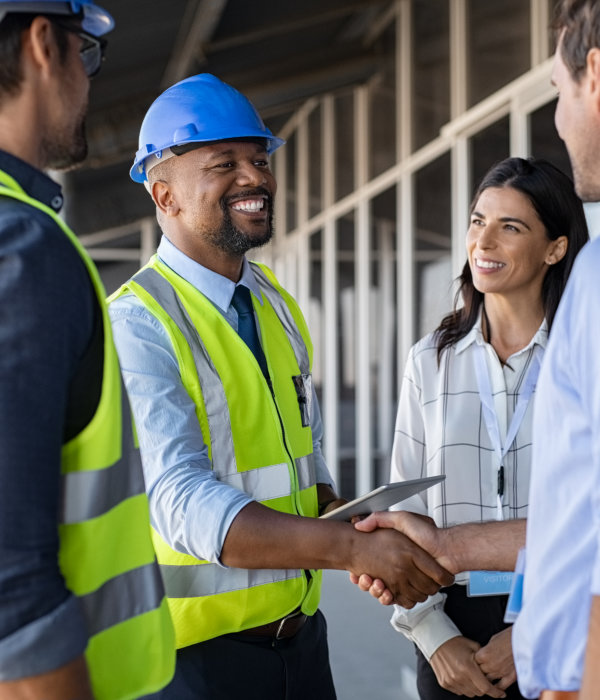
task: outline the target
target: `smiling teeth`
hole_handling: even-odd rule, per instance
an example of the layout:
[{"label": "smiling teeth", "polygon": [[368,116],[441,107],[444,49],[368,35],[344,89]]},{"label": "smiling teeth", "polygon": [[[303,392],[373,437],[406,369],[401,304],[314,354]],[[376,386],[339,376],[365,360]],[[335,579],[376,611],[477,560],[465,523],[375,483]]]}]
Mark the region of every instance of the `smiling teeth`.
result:
[{"label": "smiling teeth", "polygon": [[477,259],[476,262],[477,266],[486,269],[498,269],[505,266],[503,263],[488,261],[482,261]]},{"label": "smiling teeth", "polygon": [[257,212],[262,210],[264,205],[264,200],[243,200],[245,201],[237,202],[231,206],[233,209],[242,211],[251,212]]}]

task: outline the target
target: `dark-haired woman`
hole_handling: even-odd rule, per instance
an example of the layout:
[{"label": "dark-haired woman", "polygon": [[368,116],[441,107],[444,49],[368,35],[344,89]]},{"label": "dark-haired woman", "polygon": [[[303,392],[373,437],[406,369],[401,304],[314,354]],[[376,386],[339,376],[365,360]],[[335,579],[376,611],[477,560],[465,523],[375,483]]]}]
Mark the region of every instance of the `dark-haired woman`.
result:
[{"label": "dark-haired woman", "polygon": [[[445,474],[445,481],[401,504],[402,509],[428,514],[441,528],[464,522],[526,517],[530,474],[532,402],[538,371],[554,316],[575,257],[588,238],[582,206],[568,177],[546,161],[510,158],[493,167],[485,176],[474,197],[466,243],[468,259],[461,276],[457,302],[462,298],[462,306],[444,318],[436,331],[419,341],[411,350],[405,371],[397,417],[390,481]],[[512,657],[511,628],[503,622],[506,595],[487,595],[506,583],[503,577],[468,572],[457,576],[457,583],[409,610],[396,606],[391,624],[415,643],[418,649],[417,685],[422,700],[435,700],[463,695],[520,698]]]}]

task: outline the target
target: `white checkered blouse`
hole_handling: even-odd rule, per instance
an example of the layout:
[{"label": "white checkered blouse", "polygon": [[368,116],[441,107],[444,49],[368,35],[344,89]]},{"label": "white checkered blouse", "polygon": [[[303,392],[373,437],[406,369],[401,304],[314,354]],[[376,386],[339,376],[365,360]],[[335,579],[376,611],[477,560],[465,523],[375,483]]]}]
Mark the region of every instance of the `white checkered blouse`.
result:
[{"label": "white checkered blouse", "polygon": [[[483,415],[476,376],[474,355],[477,345],[484,345],[493,397],[501,433],[504,440],[537,345],[545,349],[548,335],[545,321],[527,346],[510,357],[503,367],[492,347],[483,340],[480,319],[469,334],[443,353],[438,367],[436,344],[432,333],[422,339],[411,349],[405,370],[396,422],[390,481],[396,481],[445,474],[445,481],[399,504],[396,508],[430,515],[441,528],[465,522],[492,520],[497,518],[497,475],[500,462],[489,438]],[[428,659],[443,642],[461,633],[443,611],[444,594],[438,593],[409,611],[396,605],[391,624],[416,643]],[[526,518],[530,475],[533,400],[531,400],[517,435],[504,459],[505,483],[503,510],[505,519]]]}]

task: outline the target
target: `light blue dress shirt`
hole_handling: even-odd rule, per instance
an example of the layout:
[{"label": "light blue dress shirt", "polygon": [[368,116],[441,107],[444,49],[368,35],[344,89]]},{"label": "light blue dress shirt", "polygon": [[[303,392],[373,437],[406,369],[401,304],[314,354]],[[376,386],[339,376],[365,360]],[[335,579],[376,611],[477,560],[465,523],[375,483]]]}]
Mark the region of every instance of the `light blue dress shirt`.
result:
[{"label": "light blue dress shirt", "polygon": [[[218,564],[225,537],[234,518],[252,499],[244,493],[215,479],[195,411],[195,406],[181,382],[178,363],[170,340],[164,328],[133,294],[126,294],[110,304],[110,314],[122,371],[134,414],[142,456],[152,524],[173,549]],[[162,261],[206,296],[237,331],[237,311],[230,305],[236,284],[190,259],[163,236],[157,252]],[[313,411],[311,423],[317,482],[334,485],[321,453],[322,423],[317,400],[313,390]],[[238,283],[247,287],[262,304],[258,284],[248,262],[244,259],[242,277]]]},{"label": "light blue dress shirt", "polygon": [[555,318],[538,384],[534,409],[533,460],[527,532],[523,606],[513,630],[513,645],[520,689],[526,697],[537,697],[543,689],[568,691],[580,689],[581,684],[591,601],[591,596],[600,594],[600,562],[598,548],[600,529],[600,352],[598,342],[600,323],[600,239],[587,244],[578,257]]}]

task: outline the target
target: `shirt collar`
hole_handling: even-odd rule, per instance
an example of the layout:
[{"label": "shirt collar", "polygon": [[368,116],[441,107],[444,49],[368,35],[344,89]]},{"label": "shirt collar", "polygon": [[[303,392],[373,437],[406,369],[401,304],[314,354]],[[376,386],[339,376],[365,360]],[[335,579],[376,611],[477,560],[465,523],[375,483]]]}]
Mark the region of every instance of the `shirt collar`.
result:
[{"label": "shirt collar", "polygon": [[[467,335],[455,343],[455,353],[458,354],[474,343],[481,345],[485,344],[482,329],[482,324],[483,306],[477,320]],[[548,327],[545,317],[540,326],[531,340],[526,347],[514,354],[519,354],[528,350],[535,345],[539,345],[543,349],[545,349],[548,341]]]},{"label": "shirt collar", "polygon": [[50,178],[46,174],[17,157],[4,151],[0,150],[0,168],[17,181],[27,195],[51,208],[56,212],[59,212],[64,202],[61,186]]},{"label": "shirt collar", "polygon": [[[157,250],[158,257],[169,267],[203,294],[224,313],[228,310],[236,287],[236,283],[225,277],[207,268],[190,258],[176,247],[167,237],[163,235]],[[246,286],[262,306],[262,297],[258,283],[246,258],[243,258],[242,273],[238,285]]]}]

